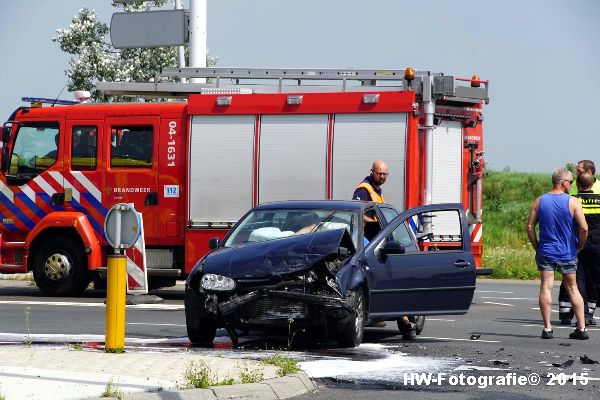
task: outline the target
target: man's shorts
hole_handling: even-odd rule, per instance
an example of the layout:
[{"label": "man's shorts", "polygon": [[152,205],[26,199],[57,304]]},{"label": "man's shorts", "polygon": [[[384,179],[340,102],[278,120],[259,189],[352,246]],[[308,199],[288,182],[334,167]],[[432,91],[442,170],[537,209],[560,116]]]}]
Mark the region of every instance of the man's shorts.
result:
[{"label": "man's shorts", "polygon": [[567,262],[556,262],[547,260],[540,256],[536,255],[535,259],[539,271],[556,271],[562,274],[569,274],[576,273],[578,262],[577,258]]}]

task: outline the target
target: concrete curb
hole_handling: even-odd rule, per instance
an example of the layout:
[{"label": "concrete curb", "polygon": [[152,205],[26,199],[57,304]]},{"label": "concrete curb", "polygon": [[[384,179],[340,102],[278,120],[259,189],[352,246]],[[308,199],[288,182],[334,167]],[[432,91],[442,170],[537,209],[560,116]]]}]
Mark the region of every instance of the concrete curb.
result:
[{"label": "concrete curb", "polygon": [[[168,390],[157,392],[147,392],[127,393],[126,400],[219,400],[234,400],[238,399],[251,400],[253,399],[278,400],[286,399],[307,393],[314,390],[315,386],[304,372],[300,372],[282,377],[270,379],[258,383],[244,384],[239,384],[223,386],[213,386],[206,389],[184,389]],[[103,400],[108,399],[105,397],[93,397],[86,400]]]}]

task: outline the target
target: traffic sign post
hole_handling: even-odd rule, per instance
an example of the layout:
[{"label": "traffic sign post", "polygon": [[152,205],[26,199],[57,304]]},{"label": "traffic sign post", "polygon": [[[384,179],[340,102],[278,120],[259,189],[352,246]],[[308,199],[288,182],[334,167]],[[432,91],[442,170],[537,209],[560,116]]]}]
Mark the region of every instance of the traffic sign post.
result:
[{"label": "traffic sign post", "polygon": [[125,340],[125,313],[127,278],[127,257],[121,253],[121,249],[126,249],[132,246],[138,239],[142,232],[140,216],[131,205],[123,203],[117,203],[109,211],[105,219],[104,227],[107,240],[114,249],[116,254],[108,256],[107,276],[106,320],[105,351],[123,351]]}]

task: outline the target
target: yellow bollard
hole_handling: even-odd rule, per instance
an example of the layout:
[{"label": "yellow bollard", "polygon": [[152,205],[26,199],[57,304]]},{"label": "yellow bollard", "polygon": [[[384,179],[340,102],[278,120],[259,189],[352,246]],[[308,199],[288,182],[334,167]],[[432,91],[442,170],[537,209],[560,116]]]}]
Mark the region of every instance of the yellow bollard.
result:
[{"label": "yellow bollard", "polygon": [[126,271],[127,263],[126,255],[109,255],[108,259],[106,310],[106,324],[105,347],[105,351],[122,351],[124,347],[125,335],[125,316],[126,294],[127,275]]}]

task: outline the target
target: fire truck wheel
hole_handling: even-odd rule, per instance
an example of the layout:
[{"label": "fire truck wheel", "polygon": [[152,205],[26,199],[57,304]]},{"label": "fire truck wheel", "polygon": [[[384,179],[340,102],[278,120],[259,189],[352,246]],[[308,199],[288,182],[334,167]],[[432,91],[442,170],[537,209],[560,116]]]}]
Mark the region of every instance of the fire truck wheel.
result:
[{"label": "fire truck wheel", "polygon": [[203,300],[190,290],[186,290],[185,295],[185,305],[186,325],[188,337],[191,343],[196,346],[211,347],[215,337],[217,328],[217,321],[207,311],[204,306]]},{"label": "fire truck wheel", "polygon": [[36,284],[44,294],[51,296],[71,296],[80,294],[88,285],[91,279],[87,269],[87,261],[81,248],[70,238],[57,236],[59,237],[51,237],[43,241],[37,249],[33,251],[34,256],[33,263],[33,274]]},{"label": "fire truck wheel", "polygon": [[349,302],[353,305],[356,312],[351,316],[338,320],[337,327],[337,342],[339,347],[354,347],[359,346],[362,341],[364,330],[365,316],[366,310],[363,289],[360,287],[350,294]]}]

